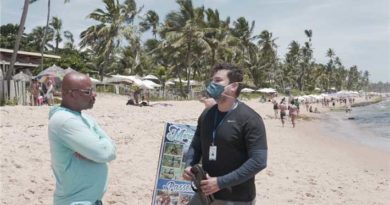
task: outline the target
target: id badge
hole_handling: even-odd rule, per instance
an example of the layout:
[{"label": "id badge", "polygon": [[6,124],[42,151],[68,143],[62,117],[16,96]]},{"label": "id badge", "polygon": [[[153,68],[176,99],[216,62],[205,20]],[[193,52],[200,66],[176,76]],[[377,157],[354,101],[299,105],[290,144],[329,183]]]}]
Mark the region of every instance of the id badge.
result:
[{"label": "id badge", "polygon": [[215,161],[217,157],[217,147],[215,146],[210,146],[209,153],[209,160],[211,161]]}]

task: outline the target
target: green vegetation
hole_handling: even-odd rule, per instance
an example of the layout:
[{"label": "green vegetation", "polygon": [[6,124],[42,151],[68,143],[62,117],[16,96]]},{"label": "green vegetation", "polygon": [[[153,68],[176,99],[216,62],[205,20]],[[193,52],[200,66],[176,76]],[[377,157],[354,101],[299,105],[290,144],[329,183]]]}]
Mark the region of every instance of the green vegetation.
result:
[{"label": "green vegetation", "polygon": [[[54,63],[65,68],[70,67],[81,72],[88,73],[97,78],[112,74],[139,75],[153,74],[159,77],[162,83],[172,78],[197,80],[201,82],[209,79],[209,71],[214,64],[223,62],[232,63],[244,68],[246,80],[244,83],[246,87],[258,88],[263,87],[273,87],[284,93],[290,90],[293,95],[298,95],[312,93],[316,90],[326,91],[347,89],[352,90],[366,89],[369,82],[369,73],[358,69],[355,65],[348,67],[342,64],[340,59],[330,47],[327,53],[328,61],[326,64],[317,63],[313,57],[314,47],[312,40],[314,33],[310,28],[301,32],[306,36],[305,42],[299,42],[292,39],[284,59],[277,58],[277,39],[271,31],[264,30],[259,33],[254,33],[255,21],[250,22],[242,16],[234,20],[229,17],[222,19],[219,10],[194,6],[191,0],[177,0],[178,9],[172,11],[163,18],[159,17],[157,12],[139,7],[134,0],[126,0],[121,3],[115,0],[103,0],[104,6],[93,11],[86,15],[97,23],[83,30],[80,35],[81,41],[79,45],[75,45],[72,32],[64,31],[61,20],[57,17],[52,17],[47,29],[43,27],[36,27],[29,33],[24,33],[21,38],[20,50],[40,52],[42,44],[44,52],[61,55],[61,60],[45,60],[43,67],[47,67]],[[0,48],[13,48],[19,25],[6,24],[1,27]],[[187,96],[190,86],[180,83],[179,89],[182,96]],[[153,38],[145,40],[141,37],[147,32],[152,32]],[[48,33],[44,39],[45,29]],[[39,68],[33,73],[39,73]]]}]

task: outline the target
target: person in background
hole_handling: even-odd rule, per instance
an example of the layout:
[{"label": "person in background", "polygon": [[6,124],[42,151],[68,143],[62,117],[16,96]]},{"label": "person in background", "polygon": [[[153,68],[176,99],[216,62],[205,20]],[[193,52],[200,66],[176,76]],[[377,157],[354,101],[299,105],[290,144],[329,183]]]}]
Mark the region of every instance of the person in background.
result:
[{"label": "person in background", "polygon": [[287,106],[285,102],[285,98],[283,98],[280,103],[279,105],[280,113],[280,118],[282,123],[282,127],[284,127],[285,121],[284,122],[286,115],[287,117],[286,109],[287,111]]},{"label": "person in background", "polygon": [[54,86],[52,80],[49,79],[47,82],[46,86],[47,90],[45,95],[47,100],[48,105],[50,106],[54,104]]},{"label": "person in background", "polygon": [[37,80],[33,79],[31,85],[31,105],[33,106],[37,106],[39,105],[39,101],[38,99],[40,95],[39,84]]},{"label": "person in background", "polygon": [[51,159],[51,165],[56,181],[56,186],[54,194],[54,205],[101,205],[103,196],[106,190],[108,182],[108,167],[107,163],[115,159],[116,155],[116,148],[114,143],[98,124],[94,119],[81,111],[92,108],[95,102],[96,94],[93,90],[90,78],[84,74],[72,72],[66,75],[63,80],[62,87],[62,102],[60,106],[54,106],[50,109],[48,131],[50,145]]},{"label": "person in background", "polygon": [[279,118],[278,117],[279,106],[277,102],[275,101],[277,100],[273,100],[273,107],[275,119]]},{"label": "person in background", "polygon": [[289,108],[289,112],[291,119],[291,121],[292,123],[294,129],[296,124],[296,119],[298,115],[298,107],[295,105],[296,101],[294,102],[295,101],[291,101],[291,104]]},{"label": "person in background", "polygon": [[[256,191],[255,184],[255,175],[266,167],[267,163],[267,146],[265,126],[262,119],[258,113],[242,102],[236,100],[239,96],[242,86],[240,84],[243,80],[243,71],[235,66],[228,64],[219,64],[213,67],[212,74],[212,81],[207,87],[207,92],[210,97],[214,98],[217,104],[207,109],[205,109],[199,118],[196,131],[188,152],[188,157],[186,163],[187,167],[183,173],[183,179],[188,180],[192,179],[191,167],[202,161],[202,167],[208,174],[206,180],[202,180],[200,190],[207,196],[213,194],[216,200],[212,205],[236,205],[240,204],[251,205],[255,204]],[[199,192],[190,200],[189,205],[201,204]]]}]

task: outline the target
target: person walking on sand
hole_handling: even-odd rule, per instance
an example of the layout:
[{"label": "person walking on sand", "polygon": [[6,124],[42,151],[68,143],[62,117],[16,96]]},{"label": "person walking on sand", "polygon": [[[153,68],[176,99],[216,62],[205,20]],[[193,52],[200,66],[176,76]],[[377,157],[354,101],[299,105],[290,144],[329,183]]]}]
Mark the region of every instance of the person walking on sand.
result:
[{"label": "person walking on sand", "polygon": [[284,100],[285,100],[284,97],[280,103],[279,107],[280,111],[280,118],[282,123],[282,127],[284,127],[286,114],[287,106]]},{"label": "person walking on sand", "polygon": [[[255,184],[255,175],[266,167],[267,161],[267,146],[265,126],[262,119],[258,113],[242,102],[237,100],[242,88],[240,84],[243,80],[243,71],[235,66],[228,64],[218,64],[212,68],[212,81],[207,87],[208,94],[216,100],[217,104],[208,109],[205,109],[198,119],[198,123],[196,131],[188,152],[188,157],[186,163],[187,167],[183,173],[183,179],[188,180],[192,179],[191,167],[199,163],[202,159],[202,167],[208,173],[207,179],[201,181],[200,191],[207,196],[213,194],[215,198],[213,205],[237,205],[242,204],[251,205],[255,204],[256,191]],[[201,199],[198,191],[194,196],[189,203],[189,205],[196,205],[201,204]]]},{"label": "person walking on sand", "polygon": [[296,106],[294,101],[291,101],[291,106],[290,104],[289,112],[291,117],[291,121],[293,126],[293,128],[295,128],[297,115],[298,115],[298,110],[297,106]]},{"label": "person walking on sand", "polygon": [[96,93],[93,91],[91,81],[89,77],[80,73],[73,72],[66,75],[63,80],[62,87],[62,104],[59,106],[54,106],[50,109],[48,130],[51,156],[51,165],[56,181],[56,186],[54,194],[54,205],[102,205],[101,201],[107,187],[108,179],[108,167],[107,162],[114,160],[116,157],[116,148],[114,143],[110,138],[97,123],[94,119],[82,112],[82,110],[91,109],[95,102]]},{"label": "person walking on sand", "polygon": [[278,117],[279,106],[277,102],[275,101],[277,100],[273,100],[273,107],[275,119],[279,118]]}]

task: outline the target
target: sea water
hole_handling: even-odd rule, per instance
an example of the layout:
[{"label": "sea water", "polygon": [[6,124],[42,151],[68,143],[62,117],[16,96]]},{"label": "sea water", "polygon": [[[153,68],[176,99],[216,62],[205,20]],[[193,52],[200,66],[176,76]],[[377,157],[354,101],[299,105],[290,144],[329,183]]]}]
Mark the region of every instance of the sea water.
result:
[{"label": "sea water", "polygon": [[341,112],[331,112],[323,114],[324,121],[323,128],[335,135],[343,137],[356,142],[390,152],[390,98],[385,98],[384,100],[378,103],[360,107],[353,107],[351,113]]}]

